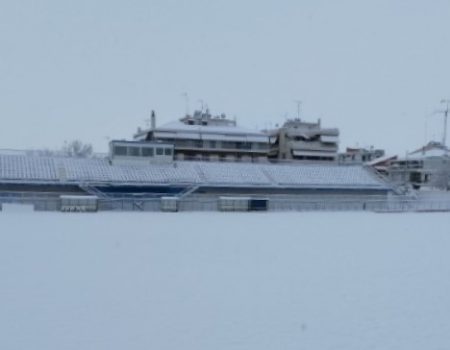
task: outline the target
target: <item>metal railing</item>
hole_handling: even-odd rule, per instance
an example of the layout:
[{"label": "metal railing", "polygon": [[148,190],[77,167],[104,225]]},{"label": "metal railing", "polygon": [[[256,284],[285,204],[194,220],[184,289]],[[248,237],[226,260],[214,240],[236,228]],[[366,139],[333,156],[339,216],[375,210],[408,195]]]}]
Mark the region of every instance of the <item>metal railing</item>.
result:
[{"label": "metal railing", "polygon": [[[393,196],[386,199],[379,196],[343,197],[332,197],[305,198],[290,196],[274,196],[268,198],[268,211],[276,212],[285,211],[351,211],[388,212],[417,212],[450,211],[450,199],[416,199],[403,196]],[[131,211],[150,212],[161,211],[161,198],[98,198],[98,207],[99,211]],[[61,207],[61,201],[59,197],[38,194],[30,195],[8,196],[0,195],[0,203],[27,204],[32,204],[36,211],[59,211]],[[178,198],[178,211],[219,211],[219,198],[215,196],[189,197],[183,198]]]}]

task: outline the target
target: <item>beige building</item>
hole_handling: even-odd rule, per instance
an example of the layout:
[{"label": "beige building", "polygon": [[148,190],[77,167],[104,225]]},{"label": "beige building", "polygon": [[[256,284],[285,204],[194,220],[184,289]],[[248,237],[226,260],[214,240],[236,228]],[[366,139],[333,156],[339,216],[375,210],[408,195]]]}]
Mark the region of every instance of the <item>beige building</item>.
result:
[{"label": "beige building", "polygon": [[317,123],[305,122],[297,118],[295,119],[287,120],[281,128],[268,131],[270,138],[271,145],[269,157],[273,159],[286,160],[318,161],[323,162],[336,162],[338,156],[339,130],[336,128],[322,128],[320,118]]}]

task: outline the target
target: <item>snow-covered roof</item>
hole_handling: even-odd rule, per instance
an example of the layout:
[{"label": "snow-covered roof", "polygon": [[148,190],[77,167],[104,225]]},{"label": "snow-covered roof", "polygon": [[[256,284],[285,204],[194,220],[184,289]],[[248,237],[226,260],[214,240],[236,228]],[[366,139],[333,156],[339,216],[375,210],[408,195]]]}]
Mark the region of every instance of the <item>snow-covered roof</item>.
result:
[{"label": "snow-covered roof", "polygon": [[446,150],[442,149],[429,149],[431,150],[426,150],[422,152],[413,153],[408,156],[408,159],[421,159],[435,157],[448,157],[450,153]]},{"label": "snow-covered roof", "polygon": [[135,135],[135,139],[141,139],[147,135],[147,133],[152,132],[155,139],[178,139],[203,140],[241,142],[256,142],[269,143],[269,135],[261,132],[233,125],[190,125],[180,121],[174,121],[158,127],[153,130],[139,131],[141,132]]},{"label": "snow-covered roof", "polygon": [[448,148],[440,143],[438,142],[431,142],[426,145],[408,154],[408,159],[421,159],[433,157],[437,157],[450,156],[450,152]]},{"label": "snow-covered roof", "polygon": [[166,164],[132,165],[110,165],[107,159],[91,159],[60,157],[49,157],[10,155],[0,155],[0,182],[47,183],[67,183],[84,184],[88,183],[131,184],[187,184],[277,187],[281,186],[315,188],[364,188],[387,189],[386,185],[361,166],[314,165],[298,164],[231,163],[182,161]]},{"label": "snow-covered roof", "polygon": [[369,166],[373,166],[378,164],[383,163],[387,161],[396,159],[398,157],[395,155],[384,155],[386,156],[379,157],[374,159],[370,161],[365,163],[365,164]]},{"label": "snow-covered roof", "polygon": [[192,125],[186,124],[180,121],[174,121],[162,125],[154,130],[157,131],[183,132],[204,133],[229,134],[246,135],[261,136],[268,137],[267,135],[259,131],[245,128],[238,126],[224,126],[196,125]]}]

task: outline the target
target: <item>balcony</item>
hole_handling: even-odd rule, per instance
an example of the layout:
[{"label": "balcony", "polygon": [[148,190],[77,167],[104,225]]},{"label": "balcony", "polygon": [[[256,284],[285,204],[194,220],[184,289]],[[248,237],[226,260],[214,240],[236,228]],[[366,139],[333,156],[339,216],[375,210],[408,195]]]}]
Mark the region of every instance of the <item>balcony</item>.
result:
[{"label": "balcony", "polygon": [[261,143],[220,141],[196,140],[176,140],[174,143],[176,150],[203,152],[225,152],[244,153],[263,154],[267,154],[269,150],[269,144]]}]

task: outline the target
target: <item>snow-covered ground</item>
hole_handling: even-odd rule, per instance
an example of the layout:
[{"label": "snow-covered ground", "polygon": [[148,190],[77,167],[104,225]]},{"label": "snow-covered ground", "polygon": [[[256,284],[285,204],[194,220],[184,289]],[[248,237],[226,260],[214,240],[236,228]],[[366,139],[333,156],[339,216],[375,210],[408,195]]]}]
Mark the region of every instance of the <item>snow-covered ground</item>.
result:
[{"label": "snow-covered ground", "polygon": [[86,214],[38,213],[0,213],[0,349],[77,349],[193,349],[346,349],[450,349],[450,215],[446,213],[430,214],[318,213],[176,213],[108,213]]}]

